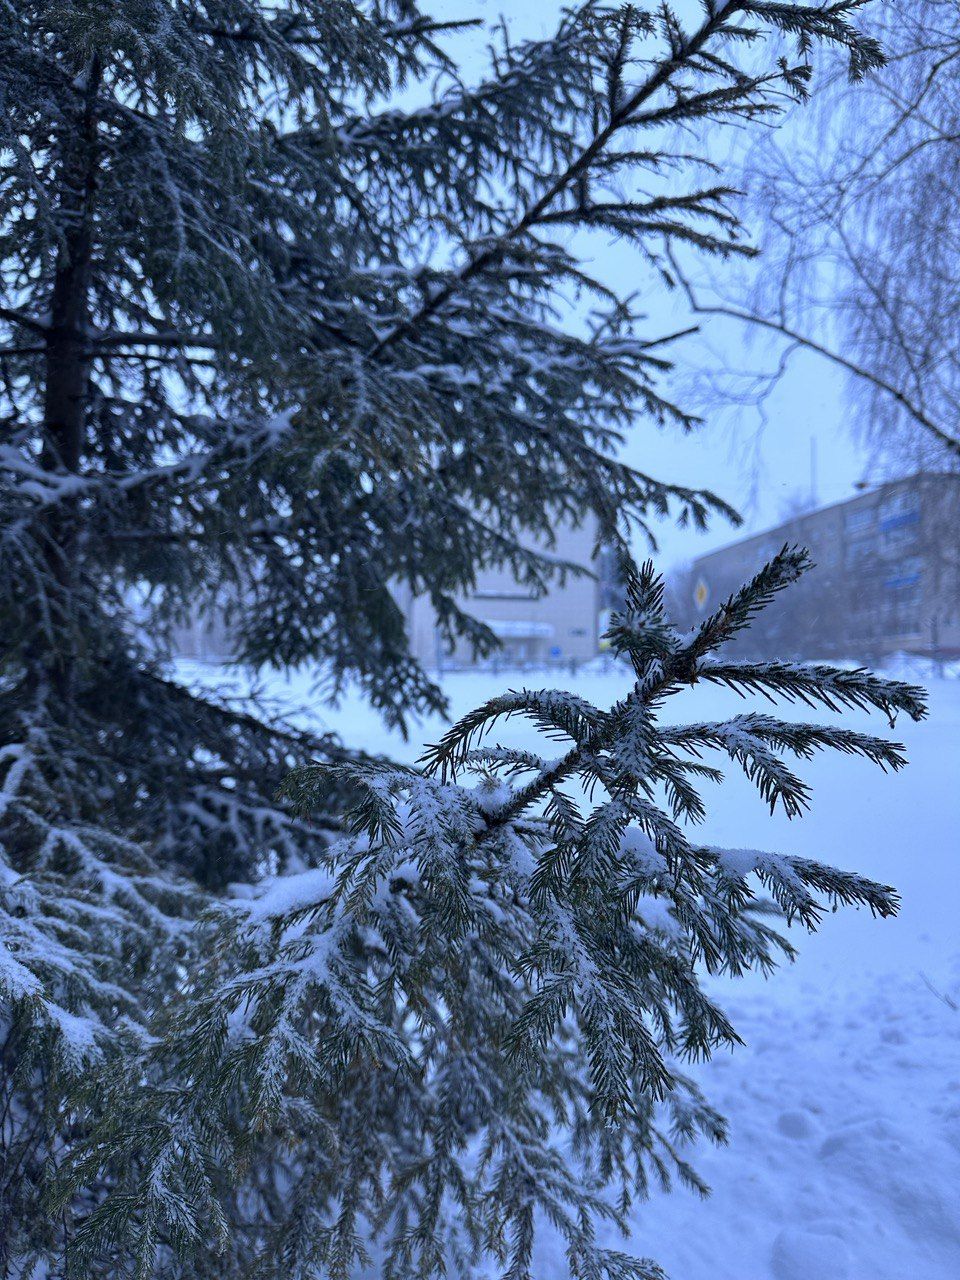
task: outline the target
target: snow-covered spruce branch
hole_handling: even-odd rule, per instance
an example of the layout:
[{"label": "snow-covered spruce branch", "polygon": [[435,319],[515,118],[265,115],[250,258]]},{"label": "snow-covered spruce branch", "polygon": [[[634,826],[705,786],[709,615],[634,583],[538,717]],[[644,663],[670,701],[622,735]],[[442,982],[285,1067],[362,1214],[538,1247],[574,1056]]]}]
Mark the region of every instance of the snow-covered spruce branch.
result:
[{"label": "snow-covered spruce branch", "polygon": [[[630,86],[624,76],[636,41],[656,29],[652,15],[631,6],[616,13],[597,7],[600,22],[613,20],[618,29],[613,55],[609,58],[605,91],[609,110],[594,133],[510,226],[467,251],[468,261],[429,295],[420,308],[394,326],[376,342],[374,356],[413,333],[476,276],[493,267],[501,267],[514,242],[552,219],[588,226],[605,223],[603,208],[585,199],[581,180],[587,179],[621,133],[654,125],[681,125],[729,111],[750,118],[774,109],[763,100],[766,92],[778,88],[802,95],[809,68],[791,68],[782,60],[779,75],[749,75],[726,60],[720,49],[725,38],[757,39],[764,26],[797,36],[800,52],[807,55],[814,39],[827,40],[849,51],[851,76],[859,79],[867,69],[883,64],[878,42],[860,35],[848,20],[867,0],[843,0],[815,8],[758,0],[704,0],[705,17],[698,28],[686,34],[674,15],[664,7],[660,14],[670,54],[654,62],[639,85]],[[701,231],[684,223],[648,225],[643,201],[619,206],[615,229],[621,233],[655,229],[659,234],[689,239],[708,252],[735,252],[735,239]],[[728,191],[702,191],[687,197],[695,211],[735,234],[738,222],[721,208]],[[683,82],[684,74],[700,77],[707,70],[730,81],[720,89],[700,93]],[[667,104],[645,117],[641,108],[668,90]],[[556,202],[572,189],[577,197],[572,209],[556,209]]]},{"label": "snow-covered spruce branch", "polygon": [[[249,857],[294,862],[325,833],[323,826],[300,819],[261,787],[269,776],[268,757],[275,752],[274,778],[277,782],[292,759],[337,748],[322,739],[194,695],[171,682],[152,677],[142,690],[147,736],[162,736],[161,719],[183,705],[194,722],[208,721],[207,746],[220,735],[222,755],[182,762],[188,782],[176,795],[160,798],[148,762],[129,769],[126,781],[132,792],[124,837],[103,819],[112,759],[99,755],[90,723],[77,725],[76,737],[49,724],[48,702],[54,699],[50,690],[16,704],[0,750],[0,998],[11,1003],[23,1051],[31,1035],[51,1036],[51,1059],[71,1068],[100,1055],[114,1043],[119,1032],[149,1023],[152,998],[162,998],[161,974],[182,960],[190,948],[189,923],[206,901],[194,880],[179,877],[163,866],[163,841],[183,844],[206,838],[237,865]],[[236,748],[251,754],[242,766],[229,757]],[[176,774],[168,765],[167,787]]]},{"label": "snow-covered spruce branch", "polygon": [[[865,671],[842,671],[820,666],[805,667],[794,664],[718,664],[711,653],[749,625],[751,620],[810,566],[804,549],[786,547],[687,638],[679,637],[663,614],[663,585],[647,563],[628,585],[626,610],[611,621],[610,643],[630,658],[641,680],[633,694],[607,714],[578,699],[555,693],[502,695],[460,720],[425,757],[426,766],[446,777],[466,755],[479,734],[488,730],[499,717],[520,714],[534,718],[540,727],[574,738],[575,746],[520,788],[503,812],[504,818],[518,812],[579,771],[584,759],[591,763],[620,734],[618,758],[623,760],[628,743],[624,730],[632,724],[641,739],[632,743],[635,751],[647,733],[646,711],[673,685],[717,678],[728,686],[786,698],[818,702],[832,708],[837,705],[881,709],[889,718],[904,710],[917,717],[923,714],[913,688],[900,682],[882,680]],[[862,753],[898,767],[896,744],[861,743]],[[776,758],[773,766],[788,789],[792,789],[787,768]],[[841,750],[858,750],[854,733]],[[765,756],[769,755],[755,734],[752,745]],[[796,742],[795,726],[783,726],[791,742]],[[659,768],[677,768],[674,759]]]},{"label": "snow-covered spruce branch", "polygon": [[882,767],[902,768],[906,761],[900,744],[841,727],[787,723],[767,714],[749,713],[722,723],[705,723],[661,728],[660,735],[662,743],[697,755],[704,748],[715,748],[724,752],[745,770],[773,811],[779,801],[789,816],[798,816],[807,803],[808,790],[784,763],[780,753],[786,752],[808,760],[818,751],[827,749],[864,756]]},{"label": "snow-covered spruce branch", "polygon": [[758,693],[770,699],[777,697],[814,707],[820,705],[835,712],[845,708],[864,710],[878,709],[889,717],[892,727],[905,699],[909,697],[909,688],[900,682],[874,676],[865,669],[837,669],[821,663],[751,662],[729,663],[719,660],[698,666],[698,678],[723,685],[741,694]]},{"label": "snow-covered spruce branch", "polygon": [[[923,691],[862,672],[758,664],[717,666],[712,651],[803,570],[803,553],[788,548],[689,637],[674,632],[663,613],[663,585],[648,565],[630,578],[627,608],[611,625],[611,643],[634,666],[635,687],[607,712],[556,690],[511,692],[463,718],[428,755],[426,772],[375,761],[315,766],[293,775],[286,790],[301,808],[324,807],[327,787],[343,787],[351,836],[321,852],[316,868],[270,880],[219,906],[210,921],[221,962],[214,976],[190,974],[164,1039],[144,1055],[141,1083],[119,1086],[66,1185],[95,1181],[106,1154],[118,1182],[80,1229],[78,1259],[122,1258],[131,1245],[145,1274],[172,1248],[187,1260],[208,1247],[218,1221],[224,1250],[243,1231],[271,1276],[342,1267],[377,1257],[384,1274],[433,1275],[478,1254],[499,1262],[512,1277],[529,1275],[534,1215],[542,1212],[565,1240],[574,1276],[658,1277],[657,1266],[598,1246],[595,1222],[626,1223],[627,1208],[654,1177],[676,1175],[698,1185],[681,1144],[699,1133],[721,1140],[724,1126],[683,1073],[682,1062],[737,1043],[737,1031],[701,983],[701,974],[768,970],[793,951],[782,922],[814,929],[830,904],[863,905],[882,917],[897,910],[894,889],[802,857],[696,843],[675,816],[705,818],[689,796],[702,765],[685,774],[679,750],[725,751],[794,816],[807,792],[780,772],[782,752],[854,751],[896,769],[904,763],[900,749],[879,738],[751,714],[723,723],[664,729],[659,716],[669,695],[719,668],[727,682],[778,697],[800,697],[922,718]],[[517,714],[574,743],[560,761],[478,739],[499,720]],[[242,1170],[231,1186],[203,1171],[235,1164]],[[272,1200],[269,1183],[280,1177],[283,1203]],[[681,796],[668,813],[671,785]]]}]

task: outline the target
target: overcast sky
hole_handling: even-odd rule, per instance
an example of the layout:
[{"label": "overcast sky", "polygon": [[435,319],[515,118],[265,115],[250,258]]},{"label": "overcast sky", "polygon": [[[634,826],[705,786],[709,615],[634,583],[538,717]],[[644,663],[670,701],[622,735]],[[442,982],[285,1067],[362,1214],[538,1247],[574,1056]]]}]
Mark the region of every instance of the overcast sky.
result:
[{"label": "overcast sky", "polygon": [[[816,356],[797,354],[782,381],[765,400],[762,413],[751,407],[710,412],[706,424],[691,436],[682,437],[673,429],[660,430],[639,419],[622,454],[625,461],[658,478],[712,489],[742,512],[746,524],[740,532],[718,518],[707,533],[682,530],[668,524],[657,525],[661,564],[666,568],[781,520],[787,503],[800,494],[809,495],[814,481],[816,497],[821,505],[852,495],[854,483],[870,473],[867,457],[845,429],[848,387],[842,375]],[[746,333],[736,322],[713,319],[705,331],[705,342],[686,340],[672,349],[680,369],[672,391],[687,405],[692,397],[685,389],[690,367],[712,362],[743,370],[771,367],[771,347]],[[426,6],[435,16],[481,17],[488,28],[504,13],[515,35],[544,35],[554,28],[563,6],[555,0],[437,0]],[[629,293],[632,274],[638,288],[650,290],[650,276],[631,247],[593,238],[588,246],[593,270]],[[679,300],[654,289],[648,307],[651,335],[668,332],[689,317]],[[476,33],[457,40],[457,54],[466,73],[483,74],[485,38]],[[702,12],[693,0],[682,0],[678,8]]]}]

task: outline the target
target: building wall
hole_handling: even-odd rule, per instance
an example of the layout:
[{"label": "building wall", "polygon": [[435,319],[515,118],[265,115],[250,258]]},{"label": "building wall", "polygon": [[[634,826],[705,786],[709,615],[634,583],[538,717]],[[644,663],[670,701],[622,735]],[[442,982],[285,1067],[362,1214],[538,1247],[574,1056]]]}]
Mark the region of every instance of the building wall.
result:
[{"label": "building wall", "polygon": [[747,579],[786,542],[807,546],[816,566],[800,585],[783,594],[741,643],[801,656],[844,656],[867,659],[898,651],[960,655],[960,474],[920,474],[874,488],[846,501],[807,514],[695,560],[692,579],[706,584],[708,595],[704,608],[709,609]]},{"label": "building wall", "polygon": [[[598,620],[600,609],[600,585],[596,577],[568,575],[563,583],[554,581],[546,595],[539,598],[517,583],[508,570],[489,569],[479,573],[475,590],[456,599],[459,607],[491,628],[503,643],[498,659],[506,664],[581,661],[594,657],[598,650]],[[412,653],[427,666],[468,665],[474,660],[468,643],[461,640],[453,650],[445,646],[437,630],[435,614],[428,600],[405,592],[399,596],[407,617]],[[548,554],[554,559],[580,565],[596,573],[593,557],[595,526],[591,521],[576,529],[566,525],[557,530],[556,544]]]},{"label": "building wall", "polygon": [[202,662],[220,663],[230,658],[234,652],[232,638],[221,613],[215,612],[197,612],[190,620],[173,628],[171,638],[173,650],[176,656]]}]

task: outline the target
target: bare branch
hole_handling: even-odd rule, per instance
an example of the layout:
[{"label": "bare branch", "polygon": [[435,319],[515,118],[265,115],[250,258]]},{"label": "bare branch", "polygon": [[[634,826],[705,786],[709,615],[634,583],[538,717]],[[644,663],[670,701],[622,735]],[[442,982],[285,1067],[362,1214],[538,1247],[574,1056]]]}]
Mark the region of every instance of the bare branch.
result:
[{"label": "bare branch", "polygon": [[700,301],[692,284],[677,263],[674,255],[667,250],[675,276],[686,295],[691,308],[696,314],[723,316],[776,334],[794,344],[819,355],[858,378],[870,383],[887,395],[906,411],[914,422],[935,438],[942,446],[960,458],[960,439],[951,435],[930,418],[924,411],[899,388],[875,372],[786,323],[747,309],[720,303],[708,304]]}]

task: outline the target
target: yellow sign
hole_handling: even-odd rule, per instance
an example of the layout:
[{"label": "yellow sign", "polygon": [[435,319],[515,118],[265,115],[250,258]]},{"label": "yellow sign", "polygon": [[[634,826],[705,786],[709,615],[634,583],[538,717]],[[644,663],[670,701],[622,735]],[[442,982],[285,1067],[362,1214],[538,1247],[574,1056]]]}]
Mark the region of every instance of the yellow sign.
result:
[{"label": "yellow sign", "polygon": [[693,594],[695,603],[698,609],[703,610],[709,597],[709,590],[708,585],[705,580],[701,577],[695,585]]}]

